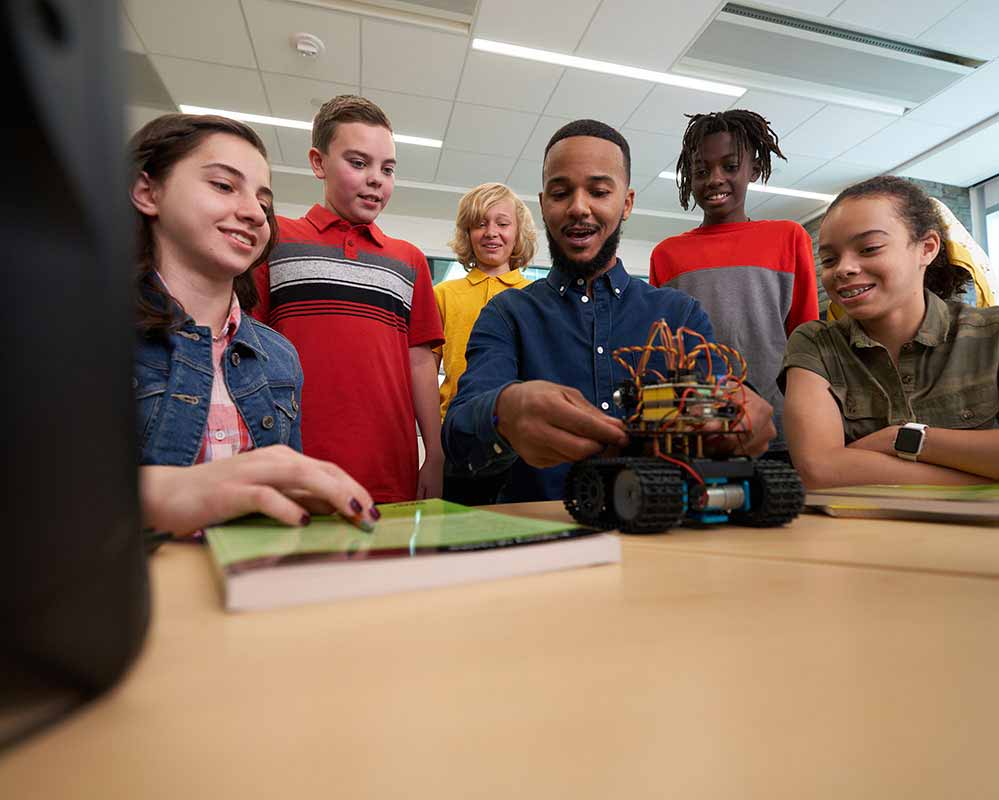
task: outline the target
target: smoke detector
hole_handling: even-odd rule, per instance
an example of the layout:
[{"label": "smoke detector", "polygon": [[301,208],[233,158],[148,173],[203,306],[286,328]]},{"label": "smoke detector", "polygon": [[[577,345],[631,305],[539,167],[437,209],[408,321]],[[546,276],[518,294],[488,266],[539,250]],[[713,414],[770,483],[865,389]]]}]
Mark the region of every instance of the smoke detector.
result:
[{"label": "smoke detector", "polygon": [[291,44],[298,54],[306,58],[313,59],[318,57],[325,52],[325,46],[321,39],[314,35],[302,32],[291,35]]}]

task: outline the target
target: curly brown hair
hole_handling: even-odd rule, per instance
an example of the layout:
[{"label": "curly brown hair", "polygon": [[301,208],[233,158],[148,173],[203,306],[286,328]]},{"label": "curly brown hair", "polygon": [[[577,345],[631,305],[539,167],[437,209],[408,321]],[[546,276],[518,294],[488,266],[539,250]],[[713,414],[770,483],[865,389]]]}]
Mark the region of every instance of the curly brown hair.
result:
[{"label": "curly brown hair", "polygon": [[939,235],[941,243],[939,251],[924,273],[924,287],[946,301],[963,293],[972,278],[965,269],[950,262],[947,251],[948,239],[945,226],[932,199],[919,187],[910,181],[893,175],[880,175],[850,186],[839,194],[828,208],[827,213],[845,200],[869,197],[885,197],[891,200],[899,217],[906,226],[913,242],[921,241],[933,230]]},{"label": "curly brown hair", "polygon": [[[267,160],[267,149],[256,132],[241,122],[215,115],[166,114],[147,123],[131,139],[128,146],[131,172],[129,186],[133,186],[139,175],[144,174],[157,183],[165,180],[174,166],[194,151],[209,136],[220,133],[236,136],[248,142]],[[167,333],[182,325],[185,316],[177,314],[178,302],[166,293],[155,275],[158,265],[151,219],[135,209],[138,230],[137,323],[138,329],[146,334]],[[259,297],[252,275],[253,270],[266,261],[277,239],[278,229],[274,210],[271,204],[266,212],[271,235],[258,259],[243,273],[234,279],[234,289],[242,309],[250,311],[258,304]]]},{"label": "curly brown hair", "polygon": [[701,148],[704,139],[709,135],[726,132],[731,135],[740,155],[747,152],[760,169],[760,178],[765,184],[772,172],[771,153],[786,161],[779,147],[779,138],[766,119],[758,113],[744,109],[731,109],[726,111],[703,114],[685,115],[690,119],[683,137],[681,152],[676,165],[676,175],[680,204],[685,210],[689,208],[692,186],[693,165]]}]

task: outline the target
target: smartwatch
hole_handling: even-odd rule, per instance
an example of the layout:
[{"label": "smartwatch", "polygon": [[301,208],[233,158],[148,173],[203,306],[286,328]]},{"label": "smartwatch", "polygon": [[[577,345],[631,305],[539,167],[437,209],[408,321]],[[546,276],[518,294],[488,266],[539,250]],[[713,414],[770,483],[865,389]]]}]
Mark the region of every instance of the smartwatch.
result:
[{"label": "smartwatch", "polygon": [[894,452],[899,457],[911,461],[917,461],[925,443],[927,425],[923,424],[910,422],[903,425],[898,429],[893,446]]}]

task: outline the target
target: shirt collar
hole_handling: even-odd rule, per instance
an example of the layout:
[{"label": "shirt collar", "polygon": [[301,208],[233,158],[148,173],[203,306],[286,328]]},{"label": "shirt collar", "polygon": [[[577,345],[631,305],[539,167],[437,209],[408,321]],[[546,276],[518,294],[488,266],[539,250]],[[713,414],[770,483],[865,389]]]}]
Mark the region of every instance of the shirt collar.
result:
[{"label": "shirt collar", "polygon": [[[523,279],[520,269],[518,268],[494,277],[503,283],[509,286],[515,286]],[[472,267],[465,278],[473,285],[477,285],[491,277],[484,273],[476,267]]]},{"label": "shirt collar", "polygon": [[[613,267],[596,280],[601,281],[606,281],[613,297],[620,298],[624,295],[631,278],[619,257]],[[571,287],[575,284],[576,278],[565,273],[553,265],[546,279],[551,287],[561,296]]]},{"label": "shirt collar", "polygon": [[384,247],[386,243],[386,236],[374,222],[368,223],[354,224],[336,214],[326,207],[320,204],[315,204],[305,216],[320,234],[331,227],[336,227],[342,230],[348,230],[352,229],[364,231],[373,242],[380,247]]},{"label": "shirt collar", "polygon": [[234,290],[232,297],[228,315],[219,337],[212,336],[213,341],[224,341],[227,345],[232,339],[241,322],[241,307],[237,296]]},{"label": "shirt collar", "polygon": [[[922,322],[912,340],[929,347],[934,347],[945,341],[949,332],[950,317],[946,303],[934,293],[924,288],[926,311]],[[836,322],[848,337],[851,347],[880,347],[881,345],[869,337],[858,322],[847,314]]]}]

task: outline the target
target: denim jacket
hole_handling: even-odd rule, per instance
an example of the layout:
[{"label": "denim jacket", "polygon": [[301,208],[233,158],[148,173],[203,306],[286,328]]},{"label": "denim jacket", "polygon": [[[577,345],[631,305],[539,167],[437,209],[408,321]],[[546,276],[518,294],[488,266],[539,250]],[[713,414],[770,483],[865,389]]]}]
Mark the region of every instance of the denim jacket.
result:
[{"label": "denim jacket", "polygon": [[[166,336],[137,334],[133,381],[137,404],[139,465],[193,465],[200,451],[207,424],[214,373],[210,328],[196,326],[193,319],[188,318],[180,329]],[[276,444],[286,444],[301,452],[300,403],[303,376],[297,352],[291,343],[278,333],[244,313],[236,333],[224,353],[223,364],[226,386],[248,429],[255,448]]]}]

